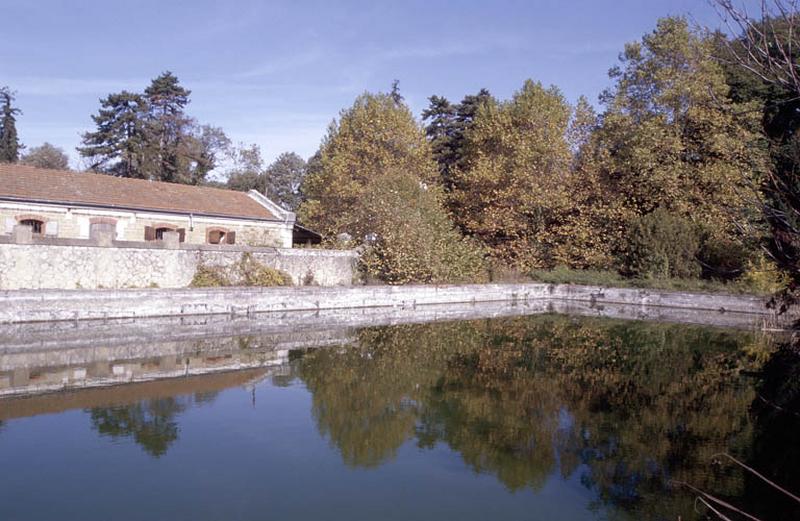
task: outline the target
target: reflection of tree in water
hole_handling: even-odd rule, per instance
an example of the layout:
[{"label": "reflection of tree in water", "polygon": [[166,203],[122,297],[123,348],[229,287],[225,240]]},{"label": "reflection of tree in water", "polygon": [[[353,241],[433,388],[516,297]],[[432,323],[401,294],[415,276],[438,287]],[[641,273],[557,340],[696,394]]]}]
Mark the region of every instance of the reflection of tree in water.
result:
[{"label": "reflection of tree in water", "polygon": [[[757,391],[757,396],[751,408],[755,423],[753,444],[749,464],[755,468],[764,470],[772,480],[794,493],[800,492],[800,421],[800,353],[784,345],[770,359],[763,368]],[[764,508],[756,513],[763,519],[800,519],[800,506],[785,495],[779,493],[751,474],[746,474],[746,491],[753,501],[763,500]]]},{"label": "reflection of tree in water", "polygon": [[[192,396],[178,396],[174,397],[144,400],[133,404],[93,408],[89,411],[93,427],[99,434],[113,438],[131,438],[152,456],[159,457],[165,454],[169,448],[179,438],[179,426],[176,418],[191,405]],[[194,402],[198,404],[211,403],[216,398],[217,392],[195,394]]]},{"label": "reflection of tree in water", "polygon": [[[458,348],[461,327],[443,326],[442,332],[451,334],[452,343],[435,345],[425,340],[431,330],[425,326],[413,325],[394,328],[371,329],[360,332],[360,345],[339,350],[325,349],[307,354],[299,363],[299,374],[313,395],[313,413],[320,431],[339,449],[345,462],[354,466],[374,467],[393,457],[403,442],[413,437],[418,414],[415,389],[429,386],[435,379],[444,361],[443,350]],[[418,349],[428,345],[433,349]]]},{"label": "reflection of tree in water", "polygon": [[754,432],[747,411],[755,396],[752,385],[738,375],[745,361],[739,350],[742,334],[696,327],[548,317],[531,318],[375,329],[361,332],[358,345],[341,351],[323,350],[308,354],[300,363],[300,375],[313,394],[313,409],[320,429],[342,453],[349,465],[374,466],[391,458],[405,441],[414,438],[424,448],[443,442],[461,454],[465,462],[476,471],[492,473],[510,489],[541,488],[552,475],[576,476],[595,493],[598,501],[636,510],[637,516],[674,519],[693,511],[693,496],[667,488],[670,480],[682,480],[726,498],[743,494],[743,476],[738,469],[712,467],[713,454],[724,451],[746,455]]}]

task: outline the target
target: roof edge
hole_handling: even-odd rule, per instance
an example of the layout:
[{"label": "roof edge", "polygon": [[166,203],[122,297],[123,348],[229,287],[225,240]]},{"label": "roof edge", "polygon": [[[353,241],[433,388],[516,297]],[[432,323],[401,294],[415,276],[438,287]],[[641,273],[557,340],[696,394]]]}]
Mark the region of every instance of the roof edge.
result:
[{"label": "roof edge", "polygon": [[247,195],[270,211],[274,215],[282,220],[286,223],[290,223],[294,224],[296,220],[296,215],[294,212],[288,211],[259,192],[255,190],[248,190]]}]

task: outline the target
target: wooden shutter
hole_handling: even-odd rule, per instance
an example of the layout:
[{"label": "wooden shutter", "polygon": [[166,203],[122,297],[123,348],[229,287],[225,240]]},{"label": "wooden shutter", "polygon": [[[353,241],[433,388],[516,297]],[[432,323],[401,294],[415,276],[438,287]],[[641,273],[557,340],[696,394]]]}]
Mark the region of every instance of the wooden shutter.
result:
[{"label": "wooden shutter", "polygon": [[186,230],[183,228],[179,228],[175,231],[177,231],[179,235],[179,242],[183,243],[184,241],[185,243],[185,238]]},{"label": "wooden shutter", "polygon": [[234,231],[230,231],[226,233],[226,236],[227,244],[235,244],[235,240],[236,234]]},{"label": "wooden shutter", "polygon": [[154,241],[156,238],[156,231],[154,227],[150,226],[146,226],[145,228],[145,232],[144,237],[145,241]]}]

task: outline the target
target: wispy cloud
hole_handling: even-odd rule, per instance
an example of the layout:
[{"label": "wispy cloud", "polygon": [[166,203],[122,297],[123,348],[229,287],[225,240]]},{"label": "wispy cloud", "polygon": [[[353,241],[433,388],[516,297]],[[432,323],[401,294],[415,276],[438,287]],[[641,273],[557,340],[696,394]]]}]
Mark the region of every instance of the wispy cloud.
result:
[{"label": "wispy cloud", "polygon": [[150,80],[129,78],[125,79],[101,78],[70,78],[27,76],[4,78],[5,82],[14,90],[25,96],[55,96],[64,97],[74,95],[101,94],[123,90],[141,90]]},{"label": "wispy cloud", "polygon": [[520,50],[525,46],[519,39],[501,36],[486,36],[478,38],[472,38],[468,41],[454,41],[432,42],[425,44],[418,44],[394,47],[382,50],[378,52],[379,57],[385,59],[435,59],[456,56],[464,56],[488,53],[494,51],[507,51]]},{"label": "wispy cloud", "polygon": [[236,74],[235,77],[246,79],[270,76],[280,72],[302,68],[313,64],[320,61],[325,57],[325,53],[319,48],[312,48],[299,52],[294,52],[281,55],[264,61],[243,72]]}]

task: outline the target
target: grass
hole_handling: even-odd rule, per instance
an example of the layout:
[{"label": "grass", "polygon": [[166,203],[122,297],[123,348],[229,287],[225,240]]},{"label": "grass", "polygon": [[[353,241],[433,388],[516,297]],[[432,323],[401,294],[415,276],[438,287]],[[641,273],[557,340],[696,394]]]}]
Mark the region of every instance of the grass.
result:
[{"label": "grass", "polygon": [[564,267],[558,267],[551,270],[534,270],[529,274],[530,280],[538,282],[561,284],[596,285],[601,286],[701,292],[765,295],[772,294],[771,290],[765,289],[763,285],[737,280],[726,282],[717,280],[695,279],[644,279],[624,277],[618,273],[613,271],[583,270],[572,269]]}]

